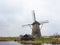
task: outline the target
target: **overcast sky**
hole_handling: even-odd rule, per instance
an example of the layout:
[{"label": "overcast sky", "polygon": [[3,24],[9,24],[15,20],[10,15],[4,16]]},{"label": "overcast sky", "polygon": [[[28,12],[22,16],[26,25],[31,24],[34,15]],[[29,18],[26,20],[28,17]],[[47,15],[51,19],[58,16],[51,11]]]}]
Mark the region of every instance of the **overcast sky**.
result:
[{"label": "overcast sky", "polygon": [[56,33],[60,34],[60,0],[0,0],[0,37],[3,36],[17,36],[25,34],[31,34],[32,29],[28,26],[22,27],[22,25],[28,24],[32,24],[33,20],[33,17],[32,10],[35,10],[36,20],[39,22],[47,20],[50,22],[48,23],[43,25],[42,29],[41,30],[41,34],[45,36],[45,35],[49,35],[47,36],[52,35]]}]

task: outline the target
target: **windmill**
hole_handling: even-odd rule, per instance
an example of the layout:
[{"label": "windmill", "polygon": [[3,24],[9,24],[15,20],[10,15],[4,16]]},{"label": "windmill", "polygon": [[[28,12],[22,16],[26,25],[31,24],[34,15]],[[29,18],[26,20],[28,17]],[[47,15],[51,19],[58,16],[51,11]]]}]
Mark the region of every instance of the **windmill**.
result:
[{"label": "windmill", "polygon": [[[32,36],[36,38],[42,37],[41,36],[41,32],[40,31],[43,24],[48,23],[48,20],[42,22],[38,22],[36,19],[34,10],[33,10],[34,22],[32,24],[22,25],[25,26],[32,25]],[[41,26],[41,27],[40,28],[40,26]]]}]

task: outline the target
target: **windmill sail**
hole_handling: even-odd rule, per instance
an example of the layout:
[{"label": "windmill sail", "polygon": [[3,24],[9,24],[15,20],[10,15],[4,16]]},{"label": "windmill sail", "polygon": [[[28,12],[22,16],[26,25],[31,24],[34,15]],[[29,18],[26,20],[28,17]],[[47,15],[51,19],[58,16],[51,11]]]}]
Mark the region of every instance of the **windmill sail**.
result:
[{"label": "windmill sail", "polygon": [[39,23],[41,24],[48,23],[48,20],[45,21],[41,22]]},{"label": "windmill sail", "polygon": [[34,9],[33,12],[34,21],[35,23],[36,19]]}]

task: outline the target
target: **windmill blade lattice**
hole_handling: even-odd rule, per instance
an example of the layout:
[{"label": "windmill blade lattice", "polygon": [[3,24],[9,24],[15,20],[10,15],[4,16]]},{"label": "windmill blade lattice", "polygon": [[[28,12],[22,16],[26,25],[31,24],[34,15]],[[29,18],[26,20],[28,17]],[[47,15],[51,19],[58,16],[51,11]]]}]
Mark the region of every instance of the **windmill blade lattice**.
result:
[{"label": "windmill blade lattice", "polygon": [[48,23],[50,21],[47,20],[45,21],[40,22],[40,24]]},{"label": "windmill blade lattice", "polygon": [[33,13],[34,23],[36,20],[35,13],[33,9]]},{"label": "windmill blade lattice", "polygon": [[22,25],[22,27],[27,26],[31,26],[31,24],[25,24],[27,25]]}]

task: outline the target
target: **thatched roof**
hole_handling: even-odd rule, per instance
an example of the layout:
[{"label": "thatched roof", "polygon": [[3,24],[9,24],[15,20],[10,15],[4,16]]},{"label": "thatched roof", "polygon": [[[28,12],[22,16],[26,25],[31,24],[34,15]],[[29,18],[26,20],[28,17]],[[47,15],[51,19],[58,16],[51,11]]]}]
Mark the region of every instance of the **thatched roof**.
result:
[{"label": "thatched roof", "polygon": [[40,25],[41,24],[37,21],[36,21],[32,23],[32,25],[36,24]]}]

